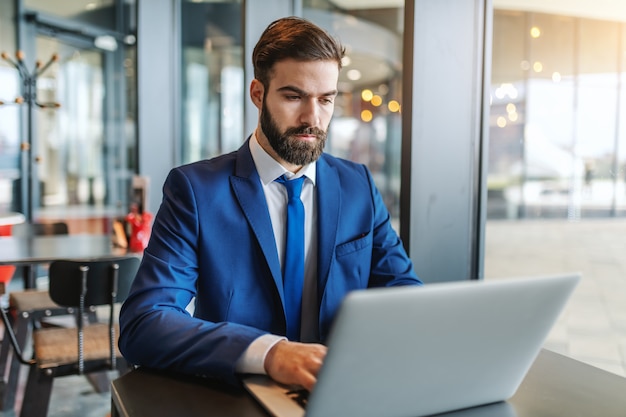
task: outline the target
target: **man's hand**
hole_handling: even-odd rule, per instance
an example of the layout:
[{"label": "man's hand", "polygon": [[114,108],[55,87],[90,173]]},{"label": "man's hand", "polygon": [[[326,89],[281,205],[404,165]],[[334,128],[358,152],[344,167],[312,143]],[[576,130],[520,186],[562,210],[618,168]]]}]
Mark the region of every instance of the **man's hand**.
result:
[{"label": "man's hand", "polygon": [[279,342],[271,348],[266,357],[265,362],[265,370],[270,377],[280,383],[300,385],[310,391],[311,391],[317,380],[317,375],[325,357],[327,350],[326,346],[318,344],[292,342],[285,340]]}]

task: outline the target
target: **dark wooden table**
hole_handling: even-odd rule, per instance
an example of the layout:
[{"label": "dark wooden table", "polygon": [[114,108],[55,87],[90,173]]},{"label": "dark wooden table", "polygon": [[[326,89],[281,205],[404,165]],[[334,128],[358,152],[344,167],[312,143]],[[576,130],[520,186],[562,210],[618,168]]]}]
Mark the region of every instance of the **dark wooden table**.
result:
[{"label": "dark wooden table", "polygon": [[[450,417],[566,417],[581,416],[626,417],[626,378],[605,371],[544,349],[539,355],[515,396],[508,401],[439,415]],[[176,416],[197,417],[250,417],[267,416],[264,410],[243,390],[226,388],[215,382],[197,378],[143,369],[137,369],[112,382],[112,417],[169,417]]]},{"label": "dark wooden table", "polygon": [[37,236],[31,237],[0,237],[0,265],[25,266],[24,289],[35,288],[35,278],[32,270],[34,265],[49,263],[58,259],[82,259],[121,255],[125,254],[126,250],[113,247],[111,237],[107,235],[97,235],[78,234],[72,235]]}]

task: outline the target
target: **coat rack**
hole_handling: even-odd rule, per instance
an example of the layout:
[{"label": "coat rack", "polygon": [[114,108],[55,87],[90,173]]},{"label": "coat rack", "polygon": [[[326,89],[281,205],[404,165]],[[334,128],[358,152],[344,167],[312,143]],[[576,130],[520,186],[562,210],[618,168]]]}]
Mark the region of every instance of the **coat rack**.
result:
[{"label": "coat rack", "polygon": [[[15,104],[19,105],[23,104],[27,104],[27,129],[26,140],[21,143],[20,148],[22,152],[21,167],[26,167],[27,177],[27,189],[22,185],[22,198],[24,214],[26,221],[33,222],[33,200],[32,195],[35,179],[33,176],[33,162],[39,162],[41,157],[37,156],[34,161],[32,155],[34,124],[34,119],[33,115],[35,107],[54,109],[61,107],[59,102],[39,102],[37,99],[37,79],[54,63],[58,61],[58,54],[53,54],[49,60],[43,65],[41,61],[37,60],[32,71],[29,71],[24,61],[24,53],[18,50],[15,55],[15,59],[11,58],[7,52],[1,52],[1,58],[12,66],[16,68],[22,81],[22,96],[16,97],[12,103],[6,103],[0,100],[0,105]],[[26,190],[26,196],[23,194]],[[24,178],[21,179],[23,184]]]}]

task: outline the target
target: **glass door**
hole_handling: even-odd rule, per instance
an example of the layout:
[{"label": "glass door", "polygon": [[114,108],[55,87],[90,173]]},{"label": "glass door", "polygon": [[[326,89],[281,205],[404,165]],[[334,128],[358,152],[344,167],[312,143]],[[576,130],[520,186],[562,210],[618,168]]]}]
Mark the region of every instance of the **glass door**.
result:
[{"label": "glass door", "polygon": [[87,208],[103,206],[105,202],[106,184],[104,165],[104,82],[103,53],[99,50],[78,48],[48,37],[37,37],[37,55],[47,56],[57,53],[60,59],[37,81],[37,96],[44,103],[58,103],[59,107],[55,106],[38,110],[36,117],[37,155],[40,207],[44,213],[58,208],[79,207]]},{"label": "glass door", "polygon": [[62,220],[68,223],[71,233],[106,233],[110,231],[111,219],[125,214],[128,204],[135,144],[134,137],[134,119],[128,119],[130,112],[125,111],[125,91],[124,52],[113,48],[109,50],[97,48],[93,40],[36,32],[26,46],[27,51],[32,51],[32,62],[38,61],[35,92],[28,107],[23,130],[29,156],[22,158],[21,174],[29,186],[22,186],[24,211],[32,213],[32,220],[46,222]]}]

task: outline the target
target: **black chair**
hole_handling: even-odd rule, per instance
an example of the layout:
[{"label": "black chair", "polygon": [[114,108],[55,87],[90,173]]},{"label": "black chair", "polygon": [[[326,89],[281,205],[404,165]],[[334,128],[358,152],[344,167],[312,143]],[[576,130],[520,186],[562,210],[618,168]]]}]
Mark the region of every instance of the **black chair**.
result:
[{"label": "black chair", "polygon": [[[9,310],[11,314],[13,330],[20,348],[25,346],[32,328],[40,328],[43,320],[51,317],[71,314],[71,309],[55,304],[50,297],[47,290],[30,289],[22,291],[10,291],[9,296]],[[4,376],[7,365],[9,369],[6,381],[4,381],[0,398],[0,410],[5,411],[14,408],[16,390],[19,380],[20,363],[15,356],[9,361],[10,344],[6,336],[0,345],[0,375]],[[12,230],[13,236],[25,238],[36,236],[59,235],[67,235],[69,232],[67,224],[63,222],[53,223],[23,223],[14,226]],[[35,278],[39,275],[35,271]]]},{"label": "black chair", "polygon": [[[20,417],[43,417],[47,414],[54,378],[63,376],[88,374],[108,370],[118,370],[121,374],[130,369],[117,348],[119,330],[115,314],[116,304],[124,301],[127,296],[140,262],[137,257],[129,256],[96,260],[74,261],[61,260],[51,263],[49,271],[49,293],[52,300],[58,305],[75,310],[76,328],[54,327],[33,330],[33,359],[25,358],[12,330],[7,314],[2,309],[2,318],[8,330],[7,334],[16,355],[20,361],[30,367]],[[103,306],[108,305],[109,313],[107,322],[91,323],[85,319],[89,306]]]}]

